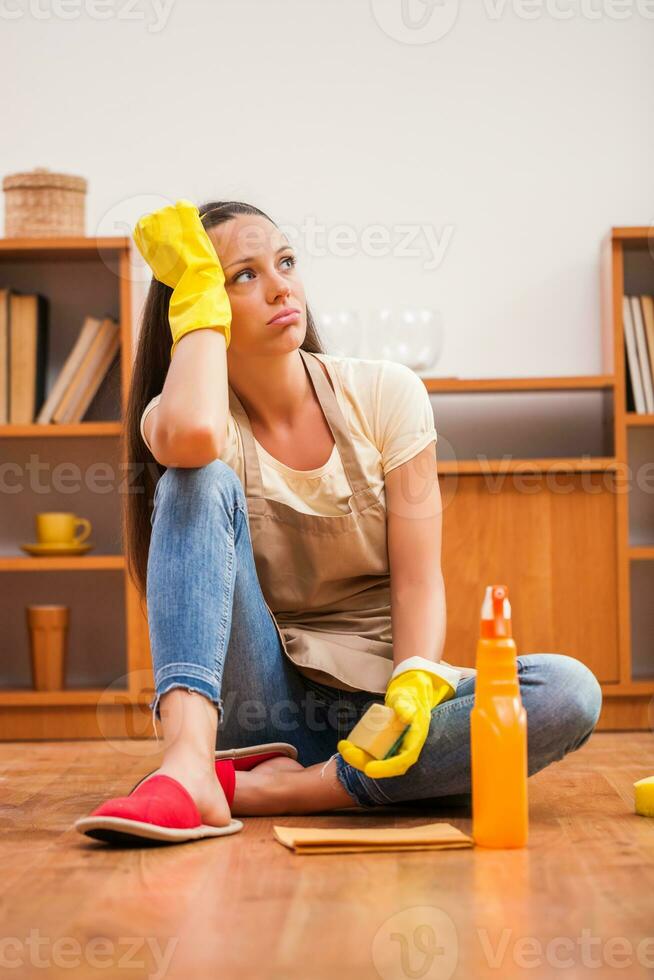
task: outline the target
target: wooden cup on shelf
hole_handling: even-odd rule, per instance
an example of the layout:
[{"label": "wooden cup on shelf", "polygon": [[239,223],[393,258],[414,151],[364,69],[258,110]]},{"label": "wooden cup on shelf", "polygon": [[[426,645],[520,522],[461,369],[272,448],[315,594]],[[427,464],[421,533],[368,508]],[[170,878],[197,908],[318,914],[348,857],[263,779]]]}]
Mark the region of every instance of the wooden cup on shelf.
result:
[{"label": "wooden cup on shelf", "polygon": [[26,607],[26,617],[30,639],[32,679],[34,689],[44,691],[64,690],[65,686],[65,668],[69,619],[69,606],[52,604],[50,605],[30,605]]}]

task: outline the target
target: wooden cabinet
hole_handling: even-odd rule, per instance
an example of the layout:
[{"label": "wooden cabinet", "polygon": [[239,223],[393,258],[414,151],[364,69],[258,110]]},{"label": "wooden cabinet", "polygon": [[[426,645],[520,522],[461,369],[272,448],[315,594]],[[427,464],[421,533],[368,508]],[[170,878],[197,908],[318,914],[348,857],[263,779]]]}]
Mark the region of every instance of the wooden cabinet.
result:
[{"label": "wooden cabinet", "polygon": [[444,512],[443,565],[448,607],[448,631],[444,658],[449,662],[474,666],[475,647],[479,631],[479,611],[484,584],[507,583],[512,606],[513,630],[519,653],[566,653],[586,663],[602,683],[616,683],[619,678],[618,635],[618,612],[616,600],[616,524],[614,500],[614,473],[551,472],[547,473],[511,473],[500,489],[492,492],[485,476],[467,475],[458,479],[456,489],[449,487],[455,476],[442,477],[442,492],[448,504]]},{"label": "wooden cabinet", "polygon": [[622,295],[654,295],[654,248],[650,228],[612,228],[600,246],[600,271],[602,376],[500,379],[424,379],[434,405],[438,431],[445,434],[443,452],[439,435],[439,468],[444,505],[443,564],[448,603],[448,631],[444,657],[451,663],[473,664],[483,586],[499,580],[509,586],[514,616],[514,634],[520,652],[559,652],[577,657],[591,668],[602,685],[604,702],[599,728],[649,729],[654,723],[654,416],[627,411],[625,346],[622,313]]},{"label": "wooden cabinet", "polygon": [[627,376],[623,316],[623,296],[654,295],[654,247],[651,227],[615,227],[603,240],[601,254],[601,302],[603,362],[615,379],[614,410],[614,431],[616,464],[617,598],[619,621],[619,682],[606,692],[615,698],[613,709],[617,727],[634,727],[651,728],[654,723],[654,415],[637,414],[627,408]]},{"label": "wooden cabinet", "polygon": [[[153,734],[147,704],[152,695],[147,626],[134,586],[127,575],[121,531],[121,494],[128,472],[121,448],[122,416],[128,393],[132,359],[130,240],[114,238],[0,239],[0,286],[47,295],[50,307],[47,395],[79,332],[85,315],[112,316],[120,323],[121,349],[117,372],[89,408],[86,420],[76,424],[0,425],[0,456],[3,484],[0,526],[0,739],[120,738],[132,734]],[[66,690],[52,692],[31,690],[28,635],[24,607],[32,603],[63,603],[70,608]],[[94,549],[80,557],[30,557],[21,550],[20,543],[35,541],[34,514],[46,510],[69,510],[92,519]]]}]

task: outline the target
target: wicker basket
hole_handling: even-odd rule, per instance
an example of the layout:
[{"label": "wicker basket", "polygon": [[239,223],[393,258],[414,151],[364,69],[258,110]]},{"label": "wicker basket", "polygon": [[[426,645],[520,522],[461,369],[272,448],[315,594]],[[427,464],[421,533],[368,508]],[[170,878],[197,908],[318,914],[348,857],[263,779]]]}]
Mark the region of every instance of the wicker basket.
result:
[{"label": "wicker basket", "polygon": [[52,237],[85,235],[85,200],[87,181],[81,177],[51,172],[45,168],[37,168],[33,171],[8,175],[2,180],[5,193],[5,237]]}]

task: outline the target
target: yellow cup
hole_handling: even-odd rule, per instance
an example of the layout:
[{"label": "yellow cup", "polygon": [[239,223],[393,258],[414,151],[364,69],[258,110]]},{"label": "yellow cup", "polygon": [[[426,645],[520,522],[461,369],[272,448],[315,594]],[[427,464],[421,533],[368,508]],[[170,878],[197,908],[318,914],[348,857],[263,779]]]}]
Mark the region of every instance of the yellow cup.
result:
[{"label": "yellow cup", "polygon": [[[35,515],[35,522],[37,538],[40,544],[53,544],[68,545],[79,544],[85,541],[90,535],[92,528],[90,521],[84,518],[78,517],[73,513],[67,512],[42,512]],[[81,534],[75,535],[76,530],[79,525],[82,529]]]}]

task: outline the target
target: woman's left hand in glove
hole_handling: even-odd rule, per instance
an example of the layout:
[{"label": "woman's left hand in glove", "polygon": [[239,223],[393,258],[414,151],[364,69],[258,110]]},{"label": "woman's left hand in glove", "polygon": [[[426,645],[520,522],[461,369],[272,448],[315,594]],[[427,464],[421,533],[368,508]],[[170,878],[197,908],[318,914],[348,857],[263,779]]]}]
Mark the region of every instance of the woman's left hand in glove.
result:
[{"label": "woman's left hand in glove", "polygon": [[400,673],[389,681],[385,696],[385,704],[393,709],[399,719],[409,726],[404,736],[398,752],[389,758],[378,760],[346,739],[340,740],[337,747],[344,760],[371,778],[383,778],[402,775],[417,761],[428,735],[432,709],[442,702],[455,696],[455,688],[446,680],[430,670],[412,669]]}]

